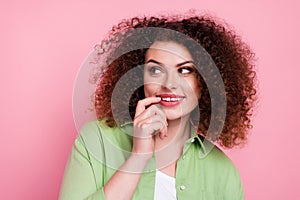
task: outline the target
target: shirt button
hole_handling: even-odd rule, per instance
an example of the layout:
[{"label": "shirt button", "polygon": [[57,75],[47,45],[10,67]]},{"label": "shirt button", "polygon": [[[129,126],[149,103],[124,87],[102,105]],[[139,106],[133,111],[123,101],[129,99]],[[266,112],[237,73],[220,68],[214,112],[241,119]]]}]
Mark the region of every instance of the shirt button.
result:
[{"label": "shirt button", "polygon": [[182,158],[184,160],[186,157],[184,154]]},{"label": "shirt button", "polygon": [[194,137],[191,141],[193,143],[195,141]]},{"label": "shirt button", "polygon": [[180,190],[185,190],[186,187],[183,185],[181,185],[180,188]]}]

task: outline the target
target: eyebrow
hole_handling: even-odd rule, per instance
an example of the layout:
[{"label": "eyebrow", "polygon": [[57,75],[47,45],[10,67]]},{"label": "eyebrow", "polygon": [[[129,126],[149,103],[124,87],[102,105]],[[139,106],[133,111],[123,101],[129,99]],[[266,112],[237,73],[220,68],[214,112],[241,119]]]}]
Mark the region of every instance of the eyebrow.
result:
[{"label": "eyebrow", "polygon": [[[177,64],[176,67],[179,67],[186,64],[191,63],[194,65],[194,62],[192,61],[184,61],[184,62]],[[151,59],[147,61],[146,64],[150,62],[152,62],[159,65],[164,66],[166,66],[164,64],[152,59]]]}]

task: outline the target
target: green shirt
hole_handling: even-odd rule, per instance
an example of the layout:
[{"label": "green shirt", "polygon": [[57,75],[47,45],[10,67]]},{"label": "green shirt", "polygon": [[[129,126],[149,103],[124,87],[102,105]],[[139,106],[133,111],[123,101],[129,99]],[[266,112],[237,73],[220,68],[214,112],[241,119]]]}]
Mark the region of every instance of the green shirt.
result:
[{"label": "green shirt", "polygon": [[[71,152],[65,172],[60,194],[60,200],[80,200],[84,199],[93,200],[100,200],[105,199],[103,187],[110,178],[128,157],[130,154],[132,146],[132,136],[127,133],[132,132],[132,124],[127,124],[122,127],[110,128],[104,122],[94,121],[85,125],[76,139]],[[220,149],[215,146],[210,146],[210,151],[207,150],[208,144],[203,142],[200,137],[192,127],[191,136],[186,142],[181,156],[178,160],[176,168],[176,191],[178,200],[240,200],[244,198],[243,190],[238,171],[230,160]],[[134,200],[153,200],[154,196],[156,168],[155,165],[155,154],[142,174],[139,182],[133,197]]]}]

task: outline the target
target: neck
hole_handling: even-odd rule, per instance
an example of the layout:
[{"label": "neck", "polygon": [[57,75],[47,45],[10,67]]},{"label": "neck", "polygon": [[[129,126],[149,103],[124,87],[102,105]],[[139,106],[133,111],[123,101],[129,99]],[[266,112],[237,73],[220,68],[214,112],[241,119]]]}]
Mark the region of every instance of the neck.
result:
[{"label": "neck", "polygon": [[190,131],[189,116],[188,116],[175,120],[168,120],[168,138],[169,136],[171,137],[169,138],[182,140],[186,141],[183,139],[188,139],[190,135]]},{"label": "neck", "polygon": [[162,139],[160,139],[158,133],[156,136],[156,149],[160,149],[165,147],[168,145],[172,145],[176,144],[177,147],[183,148],[183,146],[185,142],[190,136],[190,129],[189,116],[186,116],[179,119],[173,120],[168,120],[168,125],[167,129],[168,135],[166,138]]},{"label": "neck", "polygon": [[176,120],[168,120],[168,136],[163,139],[160,139],[159,134],[156,135],[155,140],[155,148],[156,156],[157,168],[162,168],[176,162],[181,155],[183,150],[184,145],[186,141],[190,136],[190,129],[189,116]]}]

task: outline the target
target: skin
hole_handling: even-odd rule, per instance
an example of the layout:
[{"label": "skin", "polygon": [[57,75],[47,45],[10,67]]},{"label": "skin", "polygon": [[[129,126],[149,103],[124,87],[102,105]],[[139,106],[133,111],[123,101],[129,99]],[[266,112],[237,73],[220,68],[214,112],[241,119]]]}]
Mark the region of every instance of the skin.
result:
[{"label": "skin", "polygon": [[168,120],[177,120],[181,118],[187,118],[197,105],[200,94],[200,90],[199,88],[192,57],[188,50],[183,46],[174,42],[168,42],[156,41],[147,52],[145,58],[144,81],[145,82],[144,91],[146,97],[155,97],[164,94],[174,94],[183,98],[179,105],[173,106],[161,106],[166,115]]},{"label": "skin", "polygon": [[[193,63],[192,57],[187,49],[183,46],[177,43],[170,41],[166,42],[160,41],[155,41],[145,55],[144,82],[144,90],[146,98],[138,102],[134,122],[134,133],[132,153],[130,157],[112,177],[104,187],[104,191],[106,199],[131,199],[140,178],[141,174],[149,161],[152,157],[155,151],[156,157],[157,168],[168,175],[175,177],[177,159],[181,156],[185,141],[190,137],[190,128],[189,121],[190,115],[197,105],[200,97],[200,89],[197,80]],[[175,95],[180,97],[178,102],[167,102],[161,98],[169,95]],[[125,171],[133,171],[134,169],[135,173],[129,173]]]},{"label": "skin", "polygon": [[[154,150],[156,153],[157,168],[169,175],[174,177],[176,170],[176,162],[182,152],[183,145],[187,138],[190,137],[189,122],[190,114],[198,104],[198,100],[200,97],[200,90],[196,76],[195,70],[192,57],[188,50],[183,46],[177,43],[170,41],[156,41],[147,52],[145,56],[144,81],[145,82],[144,89],[146,98],[159,96],[163,94],[163,98],[169,94],[183,97],[181,100],[171,106],[163,104],[160,100],[160,105],[154,104],[148,108],[154,107],[154,106],[163,111],[158,113],[158,115],[164,115],[159,118],[168,120],[165,124],[169,127],[163,127],[160,133],[155,138],[155,143]],[[147,127],[151,130],[151,126]]]}]

